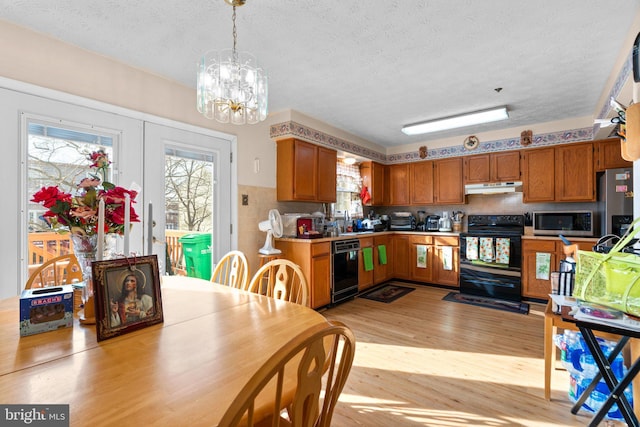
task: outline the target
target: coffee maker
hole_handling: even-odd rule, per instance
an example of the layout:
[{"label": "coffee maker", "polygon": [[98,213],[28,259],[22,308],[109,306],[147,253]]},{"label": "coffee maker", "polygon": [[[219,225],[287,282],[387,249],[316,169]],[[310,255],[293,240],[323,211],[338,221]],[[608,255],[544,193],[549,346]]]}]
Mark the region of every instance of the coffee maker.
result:
[{"label": "coffee maker", "polygon": [[425,231],[438,231],[439,229],[439,221],[440,217],[437,215],[428,215],[426,221],[426,227]]}]

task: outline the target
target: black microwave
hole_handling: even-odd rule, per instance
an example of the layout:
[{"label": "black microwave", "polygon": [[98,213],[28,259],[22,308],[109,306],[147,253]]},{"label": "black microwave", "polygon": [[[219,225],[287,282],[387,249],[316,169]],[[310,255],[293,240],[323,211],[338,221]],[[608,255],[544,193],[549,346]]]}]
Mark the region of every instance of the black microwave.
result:
[{"label": "black microwave", "polygon": [[555,236],[560,235],[582,237],[594,237],[594,220],[592,211],[534,211],[533,216],[533,231],[534,235],[551,235]]}]

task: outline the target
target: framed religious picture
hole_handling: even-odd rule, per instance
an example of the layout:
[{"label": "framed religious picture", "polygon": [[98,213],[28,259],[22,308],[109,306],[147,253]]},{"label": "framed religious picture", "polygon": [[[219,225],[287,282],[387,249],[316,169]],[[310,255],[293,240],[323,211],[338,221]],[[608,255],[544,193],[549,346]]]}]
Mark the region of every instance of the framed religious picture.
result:
[{"label": "framed religious picture", "polygon": [[148,256],[123,258],[93,262],[92,266],[95,300],[97,341],[100,341],[163,322],[163,315],[157,255]]}]

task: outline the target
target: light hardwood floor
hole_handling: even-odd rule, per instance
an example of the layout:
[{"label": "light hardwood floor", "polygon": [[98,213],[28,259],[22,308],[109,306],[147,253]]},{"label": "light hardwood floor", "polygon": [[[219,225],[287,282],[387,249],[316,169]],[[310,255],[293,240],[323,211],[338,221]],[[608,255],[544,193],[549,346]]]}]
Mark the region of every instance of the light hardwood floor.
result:
[{"label": "light hardwood floor", "polygon": [[[582,411],[576,416],[570,413],[571,403],[567,396],[569,376],[565,370],[555,370],[552,375],[552,398],[551,402],[544,400],[543,321],[544,305],[532,303],[529,315],[518,314],[441,300],[450,290],[412,284],[405,284],[417,289],[390,304],[359,298],[323,311],[326,318],[341,320],[354,331],[357,341],[356,354],[352,370],[333,417],[334,426],[541,426],[586,426],[592,417]],[[625,425],[611,422],[602,425]]]}]

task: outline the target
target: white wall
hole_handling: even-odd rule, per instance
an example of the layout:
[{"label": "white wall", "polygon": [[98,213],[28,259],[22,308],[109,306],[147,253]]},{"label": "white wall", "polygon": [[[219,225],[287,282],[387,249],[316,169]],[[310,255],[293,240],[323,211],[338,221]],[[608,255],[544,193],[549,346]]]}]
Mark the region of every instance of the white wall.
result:
[{"label": "white wall", "polygon": [[[0,50],[3,54],[3,59],[0,63],[0,77],[28,83],[164,118],[237,136],[238,146],[238,184],[275,186],[275,148],[269,137],[269,127],[278,116],[269,117],[264,123],[246,126],[225,125],[206,119],[197,112],[195,104],[195,90],[170,80],[44,36],[4,21],[0,21]],[[259,174],[253,173],[254,157],[263,159]]]}]

